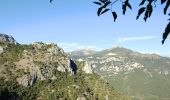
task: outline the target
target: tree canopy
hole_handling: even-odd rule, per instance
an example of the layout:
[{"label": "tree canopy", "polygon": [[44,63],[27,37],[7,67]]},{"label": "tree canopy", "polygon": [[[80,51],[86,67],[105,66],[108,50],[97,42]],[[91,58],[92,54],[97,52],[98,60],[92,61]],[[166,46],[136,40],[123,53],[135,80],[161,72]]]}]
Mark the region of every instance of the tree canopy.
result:
[{"label": "tree canopy", "polygon": [[[168,12],[168,9],[170,5],[170,0],[141,0],[140,4],[139,5],[140,8],[138,9],[138,13],[136,17],[136,19],[137,21],[142,14],[145,16],[143,18],[146,23],[147,19],[151,17],[154,9],[156,7],[156,3],[158,2],[162,5],[165,4],[165,6],[163,10],[163,14],[166,15],[170,16],[170,12]],[[125,14],[127,9],[132,9],[132,7],[133,7],[129,1],[131,0],[96,0],[98,1],[94,1],[93,3],[99,5],[99,7],[97,11],[97,15],[100,16],[105,13],[109,11],[111,11],[111,12],[113,16],[114,22],[115,22],[118,16],[116,11],[114,11],[112,7],[115,3],[120,2],[122,3],[122,12],[124,16]],[[163,33],[162,38],[162,43],[163,45],[168,36],[170,32],[170,19],[168,19],[168,23]],[[54,0],[50,0],[50,3],[54,2],[52,1]]]}]

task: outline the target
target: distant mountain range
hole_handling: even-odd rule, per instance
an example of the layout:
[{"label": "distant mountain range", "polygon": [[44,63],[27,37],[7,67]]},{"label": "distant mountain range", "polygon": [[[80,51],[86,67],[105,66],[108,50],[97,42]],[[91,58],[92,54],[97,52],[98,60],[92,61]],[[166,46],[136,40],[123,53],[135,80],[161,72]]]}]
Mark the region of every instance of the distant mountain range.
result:
[{"label": "distant mountain range", "polygon": [[94,71],[100,75],[113,86],[126,94],[131,96],[133,100],[170,100],[170,58],[166,57],[163,57],[156,54],[145,54],[133,51],[122,47],[117,46],[110,49],[107,49],[99,52],[91,50],[81,50],[70,52],[68,53],[71,58],[76,61],[76,60],[81,61],[86,61],[90,63]]}]

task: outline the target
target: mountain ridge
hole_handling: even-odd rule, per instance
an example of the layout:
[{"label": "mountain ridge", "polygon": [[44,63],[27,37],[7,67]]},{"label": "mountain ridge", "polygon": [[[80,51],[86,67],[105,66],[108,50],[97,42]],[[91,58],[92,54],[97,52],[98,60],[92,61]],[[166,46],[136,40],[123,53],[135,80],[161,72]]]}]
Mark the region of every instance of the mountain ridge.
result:
[{"label": "mountain ridge", "polygon": [[170,92],[170,83],[170,58],[168,57],[163,57],[159,55],[155,54],[145,54],[121,47],[122,48],[113,48],[100,51],[90,55],[86,56],[77,57],[76,55],[69,55],[75,60],[83,60],[88,62],[91,63],[93,70],[101,76],[113,86],[126,94],[130,95],[134,100],[141,100],[138,98],[143,98],[146,100],[154,99],[155,100],[159,100],[162,98],[170,98],[169,94]]},{"label": "mountain ridge", "polygon": [[[103,51],[110,51],[116,49],[125,49],[129,51],[131,51],[145,55],[153,55],[157,56],[166,57],[170,58],[170,56],[166,55],[162,55],[158,53],[154,52],[143,52],[131,49],[123,47],[124,46],[112,46],[111,48],[107,48],[99,51],[91,49],[79,49],[67,52],[66,53],[70,55],[72,54],[70,53],[73,53],[81,52],[81,55],[85,56],[87,56],[85,54],[83,55],[83,52],[86,51],[88,52],[89,50],[89,52],[88,56],[89,55],[93,55],[91,54],[96,53]],[[92,53],[90,53],[90,52],[94,52]],[[71,55],[75,55],[73,54]]]},{"label": "mountain ridge", "polygon": [[93,72],[92,68],[88,62],[84,61],[74,61],[66,54],[62,48],[58,47],[58,45],[53,43],[49,43],[35,42],[31,44],[25,45],[27,44],[17,44],[9,42],[5,40],[0,43],[0,47],[2,50],[0,53],[0,99],[3,100],[98,100],[102,100],[110,98],[114,98],[116,100],[129,100],[131,98],[116,90],[99,76]]}]

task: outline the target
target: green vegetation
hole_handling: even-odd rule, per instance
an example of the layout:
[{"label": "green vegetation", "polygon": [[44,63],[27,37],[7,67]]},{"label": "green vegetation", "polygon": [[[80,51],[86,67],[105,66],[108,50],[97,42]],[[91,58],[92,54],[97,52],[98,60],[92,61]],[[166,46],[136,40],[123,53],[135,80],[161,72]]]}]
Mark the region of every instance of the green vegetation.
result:
[{"label": "green vegetation", "polygon": [[12,98],[19,98],[22,100],[32,100],[36,99],[51,100],[55,100],[61,98],[65,100],[76,100],[76,98],[80,97],[84,97],[90,100],[104,100],[108,94],[108,97],[117,100],[123,99],[121,100],[126,100],[131,99],[126,96],[125,96],[121,93],[113,89],[109,84],[105,82],[97,75],[93,74],[89,75],[84,73],[77,73],[77,74],[72,76],[67,73],[56,72],[57,79],[55,80],[51,80],[37,81],[34,85],[29,87],[25,87],[18,85],[16,81],[14,80],[12,80],[4,81],[4,79],[0,79],[0,98],[4,98],[4,100],[8,100]]},{"label": "green vegetation", "polygon": [[36,88],[36,86],[32,87],[28,87],[28,88],[18,85],[16,81],[14,80],[5,81],[3,78],[0,78],[0,96],[1,100],[12,100],[10,99],[15,100],[19,99],[22,100],[31,100],[35,98],[36,98],[36,94],[37,92],[35,88]]},{"label": "green vegetation", "polygon": [[[107,78],[106,76],[106,80],[108,80],[108,82],[121,91],[128,95],[134,96],[133,98],[134,100],[138,100],[139,98],[143,98],[145,100],[160,100],[162,98],[170,98],[169,94],[170,88],[170,82],[169,75],[167,76],[163,75],[159,75],[156,73],[151,71],[152,77],[150,75],[139,70],[138,70],[134,72],[126,75],[127,74],[123,74],[123,73],[116,76],[109,77]],[[128,79],[125,79],[126,78]]]},{"label": "green vegetation", "polygon": [[[70,56],[74,59],[84,59],[89,62],[93,65],[95,65],[95,67],[93,67],[94,72],[98,73],[100,75],[109,83],[115,88],[132,97],[133,100],[142,100],[140,99],[147,100],[157,100],[170,99],[170,94],[169,96],[170,90],[170,58],[166,57],[162,57],[158,55],[154,54],[141,54],[141,53],[130,50],[121,47],[117,47],[115,48],[109,49],[94,53],[87,56],[86,55],[79,57],[78,57],[76,52],[75,51],[73,55]],[[109,56],[107,55],[111,53],[116,55]],[[137,69],[137,64],[139,64],[138,68]],[[109,61],[106,59],[110,59]],[[127,70],[130,69],[132,70]]]},{"label": "green vegetation", "polygon": [[19,60],[22,56],[23,49],[24,51],[25,49],[28,50],[34,50],[32,46],[26,45],[20,45],[8,44],[3,53],[0,54],[0,65],[1,65],[8,61],[14,62]]},{"label": "green vegetation", "polygon": [[[85,64],[85,62],[76,62],[77,68],[77,73],[73,75],[69,72],[61,72],[57,70],[59,63],[61,64],[65,64],[64,60],[59,61],[60,57],[60,55],[63,60],[64,58],[62,58],[67,56],[63,54],[62,53],[61,49],[59,49],[59,55],[56,55],[56,61],[47,61],[43,59],[39,59],[39,56],[40,56],[44,55],[42,53],[44,52],[48,54],[46,48],[40,49],[36,50],[33,45],[14,45],[10,44],[5,48],[4,52],[0,54],[0,75],[1,73],[0,80],[0,99],[3,100],[56,100],[60,100],[58,99],[67,100],[75,100],[80,97],[84,98],[87,100],[104,100],[107,98],[109,98],[113,100],[129,100],[131,99],[127,96],[116,90],[110,85],[102,79],[99,75],[95,74],[87,74],[85,73],[81,70]],[[38,75],[37,73],[37,78],[35,83],[31,86],[29,85],[26,87],[19,85],[19,82],[25,82],[30,81],[29,77],[25,80],[21,80],[18,82],[17,78],[20,78],[25,75],[26,76],[30,76],[31,72],[30,72],[29,68],[39,68],[41,71],[41,75],[46,75],[46,71],[47,73],[48,71],[47,76],[53,77],[54,75],[55,79],[47,77],[46,76],[44,80],[40,80]],[[17,62],[23,59],[23,54],[25,49],[27,53],[27,54],[34,53],[36,53],[36,55],[32,54],[27,57],[33,58],[37,57],[38,59],[34,59],[33,59],[32,63],[34,63],[36,67],[32,67],[32,65],[30,64],[22,66],[17,66]],[[31,59],[24,59],[24,61],[28,61]]]}]

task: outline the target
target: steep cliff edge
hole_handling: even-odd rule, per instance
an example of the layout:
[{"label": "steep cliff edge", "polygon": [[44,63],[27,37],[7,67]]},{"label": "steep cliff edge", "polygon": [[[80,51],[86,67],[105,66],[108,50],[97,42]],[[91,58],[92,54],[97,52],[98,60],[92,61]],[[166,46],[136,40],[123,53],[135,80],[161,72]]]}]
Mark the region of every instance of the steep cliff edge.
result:
[{"label": "steep cliff edge", "polygon": [[4,76],[7,80],[10,72],[11,73],[13,78],[16,78],[17,82],[22,85],[27,87],[28,85],[32,86],[34,82],[35,83],[36,80],[45,80],[49,79],[53,80],[57,78],[56,77],[54,73],[57,71],[64,72],[69,72],[70,74],[74,74],[74,72],[72,68],[70,63],[70,59],[68,57],[61,48],[60,48],[55,44],[47,44],[39,42],[37,42],[30,45],[21,45],[9,44],[2,53],[0,57],[0,59],[1,69],[0,67],[1,76]]},{"label": "steep cliff edge", "polygon": [[8,43],[7,44],[5,40],[0,46],[4,47],[0,55],[0,100],[106,100],[130,100],[130,98],[117,91],[106,82],[98,75],[94,73],[89,63],[88,62],[78,61],[75,62],[69,58],[67,54],[59,47],[55,44],[51,43],[36,42],[29,45],[24,45],[12,43]]}]

